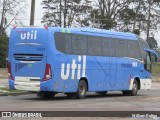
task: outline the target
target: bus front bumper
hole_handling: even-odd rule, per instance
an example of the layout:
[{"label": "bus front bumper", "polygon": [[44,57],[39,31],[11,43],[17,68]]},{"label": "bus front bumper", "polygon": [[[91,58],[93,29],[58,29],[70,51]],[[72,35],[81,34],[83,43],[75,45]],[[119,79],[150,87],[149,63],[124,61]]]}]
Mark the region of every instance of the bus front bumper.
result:
[{"label": "bus front bumper", "polygon": [[151,89],[151,82],[152,84],[151,79],[141,79],[140,82],[140,89]]},{"label": "bus front bumper", "polygon": [[[152,84],[151,79],[140,79],[140,90],[147,90],[151,89],[151,82]],[[134,79],[131,79],[130,83],[129,90],[132,90]]]}]

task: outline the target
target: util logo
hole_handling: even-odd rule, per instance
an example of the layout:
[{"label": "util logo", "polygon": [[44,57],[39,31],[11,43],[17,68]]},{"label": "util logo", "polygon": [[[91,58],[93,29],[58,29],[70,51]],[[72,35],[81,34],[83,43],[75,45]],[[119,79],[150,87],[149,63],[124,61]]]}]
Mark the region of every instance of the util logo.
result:
[{"label": "util logo", "polygon": [[[81,57],[83,56],[78,56],[78,60],[77,64],[75,59],[72,60],[72,64],[69,64],[69,62],[66,66],[63,62],[61,65],[61,77],[63,80],[67,80],[71,74],[71,78],[71,79],[75,79],[75,77],[78,79],[80,79],[80,77],[85,77],[86,67],[86,56]],[[76,72],[77,69],[77,74]],[[71,69],[71,73],[70,72]]]},{"label": "util logo", "polygon": [[20,38],[23,40],[36,40],[37,38],[37,31],[35,30],[36,31],[25,32],[20,34]]}]

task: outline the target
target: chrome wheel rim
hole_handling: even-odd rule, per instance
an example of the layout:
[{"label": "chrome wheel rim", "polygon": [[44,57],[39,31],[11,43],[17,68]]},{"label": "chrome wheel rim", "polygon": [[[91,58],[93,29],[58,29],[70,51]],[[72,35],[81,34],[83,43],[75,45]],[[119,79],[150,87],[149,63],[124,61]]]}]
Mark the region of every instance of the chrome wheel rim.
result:
[{"label": "chrome wheel rim", "polygon": [[133,88],[132,89],[133,93],[137,93],[137,85],[135,84],[133,84]]},{"label": "chrome wheel rim", "polygon": [[85,88],[82,83],[79,88],[79,91],[80,95],[84,95],[85,93]]}]

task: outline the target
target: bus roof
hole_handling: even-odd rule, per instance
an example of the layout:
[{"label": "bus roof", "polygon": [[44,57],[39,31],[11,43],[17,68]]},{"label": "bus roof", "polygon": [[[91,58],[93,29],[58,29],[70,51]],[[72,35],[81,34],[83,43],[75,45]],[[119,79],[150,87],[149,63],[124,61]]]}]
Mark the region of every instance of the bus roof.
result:
[{"label": "bus roof", "polygon": [[118,38],[130,40],[135,40],[139,39],[136,37],[138,36],[132,33],[124,32],[120,32],[108,30],[94,28],[86,27],[69,28],[55,27],[46,27],[48,28],[42,27],[38,27],[34,26],[32,27],[26,26],[28,27],[19,27],[17,28],[25,29],[32,28],[37,29],[35,28],[40,29],[47,29],[51,31],[60,32],[69,33],[82,34],[86,35],[99,36],[103,37]]},{"label": "bus roof", "polygon": [[124,32],[120,32],[108,30],[93,28],[85,27],[73,28],[69,28],[53,27],[49,27],[49,29],[53,29],[54,31],[67,33],[71,33],[82,34],[89,35],[98,36],[105,37],[118,38],[132,40],[137,40],[137,35],[136,35],[132,33]]}]

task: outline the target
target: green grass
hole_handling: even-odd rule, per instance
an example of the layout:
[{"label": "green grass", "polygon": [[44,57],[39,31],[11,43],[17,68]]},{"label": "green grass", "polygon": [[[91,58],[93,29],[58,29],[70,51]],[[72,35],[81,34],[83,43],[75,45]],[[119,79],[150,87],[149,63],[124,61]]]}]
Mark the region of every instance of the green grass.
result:
[{"label": "green grass", "polygon": [[160,82],[160,62],[155,62],[157,63],[153,63],[152,66],[152,79],[153,81],[157,81]]},{"label": "green grass", "polygon": [[155,62],[157,63],[153,63],[152,68],[152,72],[153,76],[159,76],[160,78],[160,62]]},{"label": "green grass", "polygon": [[7,94],[18,93],[25,92],[27,91],[17,90],[10,90],[9,88],[5,87],[0,87],[0,95],[3,94]]}]

